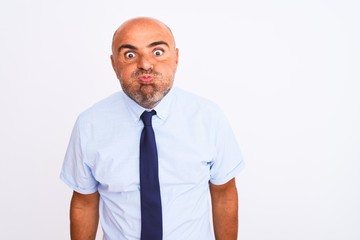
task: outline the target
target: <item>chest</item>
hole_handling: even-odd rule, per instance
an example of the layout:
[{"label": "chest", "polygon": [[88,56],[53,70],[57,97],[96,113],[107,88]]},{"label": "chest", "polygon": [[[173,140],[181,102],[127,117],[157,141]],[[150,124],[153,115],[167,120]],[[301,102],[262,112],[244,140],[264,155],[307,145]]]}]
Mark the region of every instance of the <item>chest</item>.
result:
[{"label": "chest", "polygon": [[[159,171],[159,176],[160,184],[163,189],[170,189],[176,186],[186,186],[190,187],[202,184],[208,184],[210,176],[210,169],[214,148],[213,148],[211,139],[204,128],[199,125],[191,126],[185,122],[183,126],[171,126],[166,124],[160,125],[154,125],[155,135],[158,153]],[[99,183],[99,189],[109,192],[131,192],[139,190],[139,143],[142,126],[136,125],[118,128],[112,128],[111,132],[97,138],[90,142],[87,148],[87,159],[93,159],[91,166],[92,172],[95,178]]]}]

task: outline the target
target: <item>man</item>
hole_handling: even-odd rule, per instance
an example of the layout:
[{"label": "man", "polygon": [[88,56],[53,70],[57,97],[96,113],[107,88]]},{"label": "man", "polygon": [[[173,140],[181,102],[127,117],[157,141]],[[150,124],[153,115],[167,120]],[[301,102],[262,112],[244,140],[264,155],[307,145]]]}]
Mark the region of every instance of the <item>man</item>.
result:
[{"label": "man", "polygon": [[[235,177],[244,165],[236,140],[226,119],[215,104],[172,86],[178,62],[178,52],[171,30],[163,23],[155,19],[142,17],[128,20],[117,29],[113,37],[111,63],[123,90],[101,101],[79,115],[73,130],[61,173],[61,179],[74,190],[70,206],[71,238],[75,240],[95,239],[99,218],[104,234],[104,239],[109,240],[131,239],[164,240],[203,240],[214,239],[213,230],[217,240],[228,240],[237,239],[238,219],[238,203]],[[146,207],[142,201],[147,187],[142,187],[140,166],[139,159],[148,154],[139,149],[139,142],[145,128],[142,118],[143,112],[153,111],[152,126],[156,142],[156,162],[142,170],[145,175],[147,170],[156,172],[157,185],[160,189],[159,196],[160,213],[145,223],[143,214],[154,207]],[[145,232],[145,224],[152,224],[153,221],[161,224],[149,229],[160,232],[160,237],[148,237]],[[158,164],[154,171],[149,169]],[[158,190],[151,190],[151,195]],[[211,215],[213,219],[213,226],[210,220]]]}]

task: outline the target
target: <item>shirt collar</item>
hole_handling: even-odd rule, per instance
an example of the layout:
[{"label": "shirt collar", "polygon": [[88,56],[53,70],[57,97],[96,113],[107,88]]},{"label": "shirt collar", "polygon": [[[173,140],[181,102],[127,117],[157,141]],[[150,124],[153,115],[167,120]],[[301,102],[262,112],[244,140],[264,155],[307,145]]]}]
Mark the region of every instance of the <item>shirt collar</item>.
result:
[{"label": "shirt collar", "polygon": [[[173,98],[174,98],[174,92],[173,94],[174,89],[171,89],[167,94],[158,104],[154,109],[155,110],[157,114],[156,115],[160,120],[164,121],[168,118],[170,110],[170,106]],[[123,97],[126,105],[129,111],[130,115],[133,120],[137,122],[140,121],[140,117],[143,112],[146,111],[153,110],[151,109],[146,109],[139,105],[133,100],[124,93],[123,92]]]}]

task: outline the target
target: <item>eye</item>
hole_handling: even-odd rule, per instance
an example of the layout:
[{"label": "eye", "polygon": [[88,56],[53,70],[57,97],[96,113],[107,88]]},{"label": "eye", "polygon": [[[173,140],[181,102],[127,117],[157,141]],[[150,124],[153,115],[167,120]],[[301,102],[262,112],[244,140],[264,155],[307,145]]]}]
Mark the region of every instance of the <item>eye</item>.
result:
[{"label": "eye", "polygon": [[164,54],[164,51],[159,49],[156,50],[152,53],[156,56],[160,56]]},{"label": "eye", "polygon": [[131,59],[129,58],[134,58],[135,57],[135,53],[133,52],[126,52],[125,55],[125,57]]}]

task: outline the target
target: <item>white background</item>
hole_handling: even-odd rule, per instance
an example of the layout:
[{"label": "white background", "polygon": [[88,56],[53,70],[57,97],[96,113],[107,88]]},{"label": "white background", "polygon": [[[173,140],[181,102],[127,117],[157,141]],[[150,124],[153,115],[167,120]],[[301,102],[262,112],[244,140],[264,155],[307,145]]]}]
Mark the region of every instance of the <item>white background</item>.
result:
[{"label": "white background", "polygon": [[96,1],[2,0],[0,4],[0,146],[1,151],[0,166],[0,239],[17,239],[56,240],[69,239],[68,215],[71,190],[59,180],[59,173],[73,124],[78,114],[97,101],[120,89],[109,59],[112,34],[119,24],[130,17],[151,16],[162,20],[172,28],[180,51],[180,62],[176,79],[176,85],[217,102],[223,109],[230,120],[242,149],[247,166],[237,179],[240,201],[240,223],[239,240],[360,240],[360,234],[360,58],[360,5],[358,0],[300,0],[188,1]]}]

